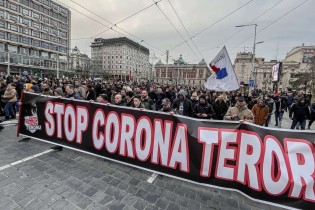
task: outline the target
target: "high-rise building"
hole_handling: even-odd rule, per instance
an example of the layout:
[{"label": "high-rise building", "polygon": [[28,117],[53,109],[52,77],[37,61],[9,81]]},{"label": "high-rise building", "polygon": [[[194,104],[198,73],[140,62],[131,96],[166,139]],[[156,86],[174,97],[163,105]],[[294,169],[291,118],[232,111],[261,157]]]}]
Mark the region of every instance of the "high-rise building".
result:
[{"label": "high-rise building", "polygon": [[149,63],[149,49],[143,46],[139,43],[133,41],[125,37],[118,38],[113,38],[109,39],[97,38],[92,42],[91,47],[91,56],[92,74],[95,76],[107,76],[112,79],[128,81],[131,73],[133,81],[140,81],[147,80],[149,75],[150,68]]},{"label": "high-rise building", "polygon": [[18,74],[26,71],[30,74],[37,74],[56,75],[67,70],[68,60],[68,56],[70,44],[71,13],[69,9],[51,0],[0,0],[0,72],[5,73]]}]

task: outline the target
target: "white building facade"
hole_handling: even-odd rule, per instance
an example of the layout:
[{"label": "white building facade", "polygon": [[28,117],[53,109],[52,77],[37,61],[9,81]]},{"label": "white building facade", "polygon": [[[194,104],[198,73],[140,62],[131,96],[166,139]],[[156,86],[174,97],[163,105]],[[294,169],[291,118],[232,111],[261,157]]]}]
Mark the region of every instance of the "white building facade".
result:
[{"label": "white building facade", "polygon": [[99,38],[95,39],[91,46],[91,65],[92,73],[96,76],[107,76],[112,79],[118,80],[129,81],[131,73],[133,81],[142,81],[147,80],[151,71],[149,61],[149,49],[125,37],[115,38],[107,39]]}]

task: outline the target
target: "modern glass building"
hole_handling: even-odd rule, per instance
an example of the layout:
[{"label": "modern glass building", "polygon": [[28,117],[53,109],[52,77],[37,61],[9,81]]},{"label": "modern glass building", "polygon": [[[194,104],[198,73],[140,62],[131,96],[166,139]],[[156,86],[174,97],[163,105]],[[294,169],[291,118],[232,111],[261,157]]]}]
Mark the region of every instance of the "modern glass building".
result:
[{"label": "modern glass building", "polygon": [[44,74],[47,75],[57,75],[57,72],[61,74],[67,71],[70,43],[71,13],[69,9],[51,0],[0,0],[0,73],[5,74],[9,73],[14,74],[20,74],[23,72],[34,75]]}]

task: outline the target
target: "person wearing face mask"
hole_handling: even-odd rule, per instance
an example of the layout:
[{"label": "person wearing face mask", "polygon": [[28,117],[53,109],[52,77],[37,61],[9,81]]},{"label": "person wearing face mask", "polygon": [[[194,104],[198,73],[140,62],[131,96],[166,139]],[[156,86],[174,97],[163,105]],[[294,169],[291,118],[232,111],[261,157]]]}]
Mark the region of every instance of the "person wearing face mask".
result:
[{"label": "person wearing face mask", "polygon": [[263,126],[266,122],[268,118],[269,113],[269,109],[267,105],[266,106],[262,98],[260,98],[259,100],[258,98],[257,104],[254,105],[252,109],[252,112],[254,116],[254,123],[258,125]]},{"label": "person wearing face mask", "polygon": [[310,113],[309,108],[305,103],[305,99],[303,98],[299,98],[298,101],[298,103],[292,105],[291,109],[289,113],[289,117],[293,120],[291,125],[291,129],[293,129],[296,127],[297,123],[300,123],[301,129],[301,130],[305,130],[306,120],[309,119],[310,119]]}]

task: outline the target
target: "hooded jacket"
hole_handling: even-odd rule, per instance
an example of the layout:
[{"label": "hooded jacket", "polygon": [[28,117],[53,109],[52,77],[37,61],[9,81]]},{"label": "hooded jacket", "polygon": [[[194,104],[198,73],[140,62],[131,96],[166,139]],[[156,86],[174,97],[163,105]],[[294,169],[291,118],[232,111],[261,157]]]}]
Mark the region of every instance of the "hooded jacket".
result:
[{"label": "hooded jacket", "polygon": [[[185,97],[184,90],[180,90],[178,94],[178,96],[182,95],[184,98],[182,102],[183,102],[183,115],[186,116],[191,116],[189,117],[193,116],[193,109],[191,101]],[[179,97],[176,99],[175,99],[172,105],[172,109],[174,110],[176,110],[174,109],[179,110],[181,101],[180,101]]]},{"label": "hooded jacket", "polygon": [[[199,103],[195,105],[194,110],[194,116],[195,118],[206,119],[211,119],[213,117],[214,113],[213,107],[209,103],[205,102],[205,104],[201,104],[200,101],[200,97],[199,99]],[[207,114],[207,116],[206,117],[198,116],[198,114]]]}]

